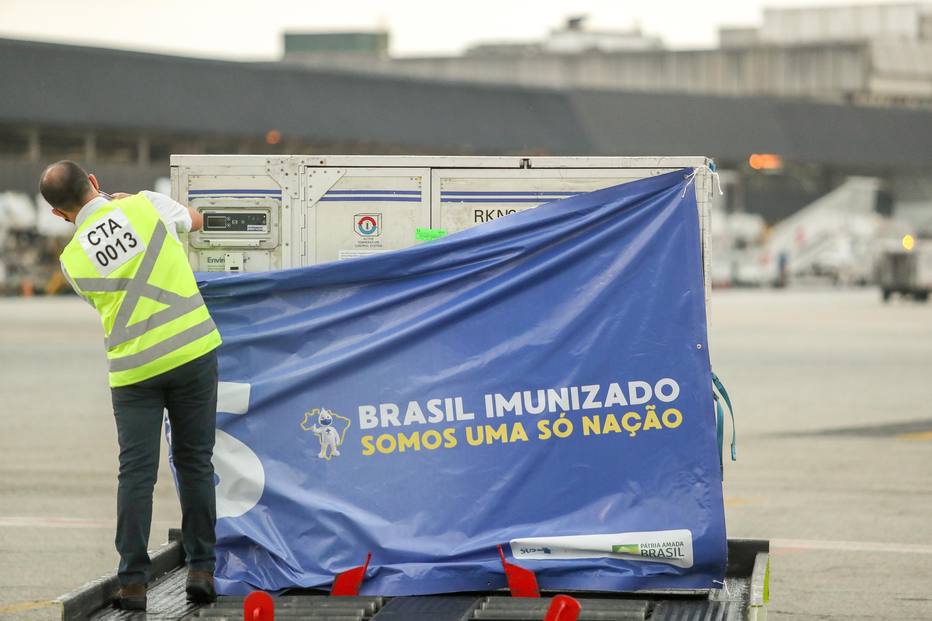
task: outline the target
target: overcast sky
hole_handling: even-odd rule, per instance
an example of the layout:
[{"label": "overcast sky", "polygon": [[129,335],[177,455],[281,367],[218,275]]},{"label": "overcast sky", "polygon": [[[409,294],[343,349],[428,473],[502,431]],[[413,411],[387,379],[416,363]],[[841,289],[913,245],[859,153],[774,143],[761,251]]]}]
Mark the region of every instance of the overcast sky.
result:
[{"label": "overcast sky", "polygon": [[[281,53],[280,33],[284,30],[332,30],[385,28],[391,31],[391,47],[393,55],[455,54],[476,41],[540,39],[569,15],[588,14],[592,29],[628,28],[636,24],[649,34],[657,34],[673,47],[713,46],[719,25],[749,25],[759,23],[764,6],[846,5],[857,4],[858,0],[644,0],[637,2],[621,0],[334,0],[325,2],[317,0],[83,0],[0,0],[0,37],[84,44],[220,58],[275,60]],[[875,0],[870,5],[897,0]]]}]

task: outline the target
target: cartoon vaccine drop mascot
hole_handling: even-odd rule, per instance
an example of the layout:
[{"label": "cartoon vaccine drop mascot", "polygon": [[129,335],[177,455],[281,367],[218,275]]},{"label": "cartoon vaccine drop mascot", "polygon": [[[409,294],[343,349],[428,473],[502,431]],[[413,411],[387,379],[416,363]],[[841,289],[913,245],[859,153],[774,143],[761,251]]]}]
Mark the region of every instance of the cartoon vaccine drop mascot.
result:
[{"label": "cartoon vaccine drop mascot", "polygon": [[[341,416],[325,408],[320,408],[306,412],[301,426],[303,430],[313,432],[318,438],[320,442],[320,451],[317,457],[327,460],[340,455],[339,447],[342,443],[350,422],[348,418]],[[347,424],[341,433],[338,429],[334,419],[340,419]],[[317,421],[312,423],[314,415],[318,416]]]}]

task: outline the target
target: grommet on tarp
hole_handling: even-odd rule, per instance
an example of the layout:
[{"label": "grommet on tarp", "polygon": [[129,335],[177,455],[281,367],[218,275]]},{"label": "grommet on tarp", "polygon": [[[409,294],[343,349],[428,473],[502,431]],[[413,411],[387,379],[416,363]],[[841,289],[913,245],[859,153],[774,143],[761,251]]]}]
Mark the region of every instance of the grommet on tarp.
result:
[{"label": "grommet on tarp", "polygon": [[244,621],[274,621],[274,602],[272,598],[268,593],[261,591],[254,591],[245,597],[243,605]]},{"label": "grommet on tarp", "polygon": [[502,546],[498,545],[498,550],[511,594],[512,597],[522,597],[539,598],[540,596],[538,584],[534,572],[516,565],[507,562],[505,556]]},{"label": "grommet on tarp", "polygon": [[567,595],[558,595],[553,598],[543,621],[577,621],[581,610],[581,605],[579,601]]},{"label": "grommet on tarp", "polygon": [[358,596],[362,582],[365,578],[366,571],[372,556],[371,552],[368,554],[364,565],[347,570],[337,575],[332,585],[330,595],[333,596]]}]

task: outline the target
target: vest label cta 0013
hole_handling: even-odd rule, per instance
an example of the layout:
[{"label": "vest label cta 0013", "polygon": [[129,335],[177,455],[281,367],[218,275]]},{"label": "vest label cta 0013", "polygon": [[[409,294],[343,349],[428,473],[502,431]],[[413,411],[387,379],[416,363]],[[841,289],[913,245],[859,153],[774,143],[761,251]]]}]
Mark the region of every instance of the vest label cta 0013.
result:
[{"label": "vest label cta 0013", "polygon": [[92,224],[79,235],[79,241],[85,253],[99,273],[103,276],[108,275],[131,259],[145,250],[145,245],[132,226],[124,213],[119,209],[115,209],[96,222]]}]

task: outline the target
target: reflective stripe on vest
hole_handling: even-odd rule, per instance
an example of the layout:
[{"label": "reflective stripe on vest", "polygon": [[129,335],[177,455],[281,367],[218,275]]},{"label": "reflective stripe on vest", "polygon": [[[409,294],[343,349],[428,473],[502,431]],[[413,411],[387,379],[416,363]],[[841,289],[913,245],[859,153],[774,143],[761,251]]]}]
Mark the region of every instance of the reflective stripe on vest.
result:
[{"label": "reflective stripe on vest", "polygon": [[[133,278],[75,278],[74,282],[84,292],[126,292],[106,343],[108,349],[121,345],[198,308],[204,304],[200,293],[185,297],[147,283],[167,236],[167,229],[160,219],[156,225],[148,246]],[[110,372],[129,370],[155,360],[212,332],[216,327],[212,319],[208,319],[146,349],[137,353],[110,360]],[[142,295],[168,306],[145,319],[128,327],[129,321]]]}]

